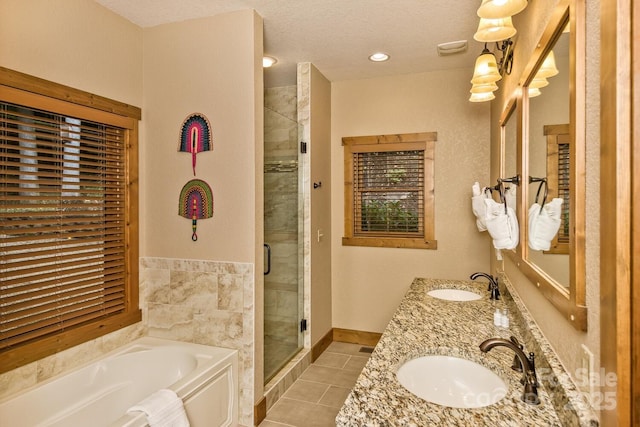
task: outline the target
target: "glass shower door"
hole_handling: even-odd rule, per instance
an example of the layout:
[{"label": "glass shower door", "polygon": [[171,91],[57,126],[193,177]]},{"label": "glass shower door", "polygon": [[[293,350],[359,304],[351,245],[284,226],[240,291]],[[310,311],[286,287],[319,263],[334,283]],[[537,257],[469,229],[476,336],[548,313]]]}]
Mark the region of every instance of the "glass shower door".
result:
[{"label": "glass shower door", "polygon": [[265,109],[264,207],[265,274],[264,279],[264,372],[265,384],[304,346],[300,325],[303,316],[302,267],[302,241],[300,184],[298,162],[299,126],[296,122],[270,109]]}]

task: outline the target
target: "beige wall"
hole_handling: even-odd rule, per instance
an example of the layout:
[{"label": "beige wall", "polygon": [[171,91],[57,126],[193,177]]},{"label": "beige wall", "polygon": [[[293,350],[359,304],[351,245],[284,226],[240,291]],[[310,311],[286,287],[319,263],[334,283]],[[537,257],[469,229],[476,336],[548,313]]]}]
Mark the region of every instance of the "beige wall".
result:
[{"label": "beige wall", "polygon": [[[586,57],[586,193],[586,282],[588,314],[588,333],[577,332],[562,315],[538,292],[536,287],[525,277],[509,259],[504,260],[504,271],[513,284],[568,371],[575,377],[577,369],[582,367],[581,359],[582,353],[581,344],[585,345],[594,353],[596,366],[599,366],[599,315],[599,276],[600,272],[599,257],[600,244],[599,239],[599,107],[599,60],[600,56],[599,17],[599,2],[595,0],[587,0],[586,5],[587,36]],[[540,0],[535,2],[531,2],[525,11],[515,17],[514,24],[519,31],[517,42],[514,48],[514,64],[512,74],[504,78],[498,85],[502,88],[496,94],[496,100],[492,102],[491,121],[491,175],[493,180],[499,173],[499,131],[498,120],[511,95],[517,88],[517,84],[529,58],[540,38],[555,6],[559,4],[557,0]],[[494,260],[494,269],[501,268]]]},{"label": "beige wall", "polygon": [[[478,232],[470,205],[471,186],[475,180],[486,186],[489,182],[489,105],[468,103],[471,70],[449,70],[445,72],[436,72],[354,81],[335,82],[332,86],[332,141],[331,145],[332,169],[332,302],[334,327],[382,333],[414,277],[467,279],[472,272],[489,270],[489,239],[486,234]],[[435,153],[435,233],[438,244],[438,250],[374,248],[342,246],[341,239],[344,234],[344,175],[342,137],[417,132],[438,132]]]},{"label": "beige wall", "polygon": [[142,29],[136,26],[92,1],[80,0],[1,0],[0,5],[0,66],[8,68],[140,107],[142,106]]},{"label": "beige wall", "polygon": [[[252,10],[148,28],[144,33],[144,102],[143,107],[144,141],[141,169],[142,191],[141,233],[142,239],[141,256],[202,259],[248,262],[256,262],[256,245],[262,245],[262,172],[262,168],[263,114],[262,71],[259,60],[262,54],[262,30],[254,29],[254,19],[260,19]],[[214,150],[197,154],[196,177],[205,181],[211,186],[214,196],[214,218],[197,221],[198,239],[194,244],[191,239],[191,220],[178,216],[178,197],[184,184],[193,178],[190,154],[177,152],[180,126],[188,115],[196,112],[204,114],[210,120]]]}]

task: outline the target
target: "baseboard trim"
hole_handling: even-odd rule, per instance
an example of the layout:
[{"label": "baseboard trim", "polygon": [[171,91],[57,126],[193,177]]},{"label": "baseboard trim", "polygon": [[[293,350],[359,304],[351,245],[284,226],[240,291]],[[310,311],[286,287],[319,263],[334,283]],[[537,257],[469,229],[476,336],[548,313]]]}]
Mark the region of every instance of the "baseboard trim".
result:
[{"label": "baseboard trim", "polygon": [[263,396],[261,400],[254,406],[254,426],[258,426],[266,417],[267,413],[267,401],[265,396]]},{"label": "baseboard trim", "polygon": [[315,362],[320,355],[327,349],[333,340],[333,329],[331,329],[314,345],[312,346],[311,353],[311,363]]},{"label": "baseboard trim", "polygon": [[382,335],[383,334],[379,333],[362,331],[346,329],[337,328],[333,328],[333,341],[343,342],[371,346],[376,346]]}]

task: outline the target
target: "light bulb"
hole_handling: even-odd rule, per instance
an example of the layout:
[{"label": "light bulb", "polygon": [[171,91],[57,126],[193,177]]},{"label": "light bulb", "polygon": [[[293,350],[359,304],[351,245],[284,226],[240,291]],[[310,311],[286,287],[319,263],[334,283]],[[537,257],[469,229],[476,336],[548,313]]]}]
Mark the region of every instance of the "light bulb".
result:
[{"label": "light bulb", "polygon": [[479,17],[487,19],[494,19],[510,17],[520,12],[526,8],[527,4],[527,0],[483,0],[483,1],[477,12]]}]

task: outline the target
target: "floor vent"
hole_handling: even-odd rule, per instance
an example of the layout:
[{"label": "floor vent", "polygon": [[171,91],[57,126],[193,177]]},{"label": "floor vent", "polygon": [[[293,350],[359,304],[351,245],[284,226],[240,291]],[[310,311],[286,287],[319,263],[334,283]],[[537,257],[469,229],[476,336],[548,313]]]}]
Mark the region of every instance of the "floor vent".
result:
[{"label": "floor vent", "polygon": [[372,353],[374,349],[373,347],[361,347],[359,350],[359,352],[366,353]]}]

